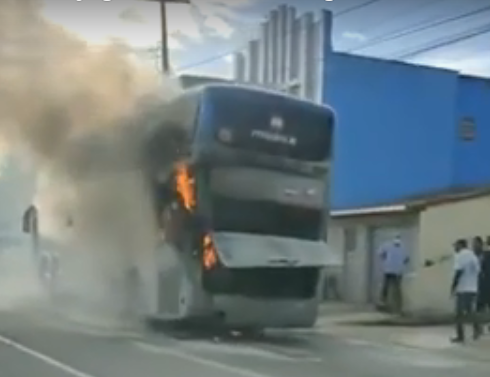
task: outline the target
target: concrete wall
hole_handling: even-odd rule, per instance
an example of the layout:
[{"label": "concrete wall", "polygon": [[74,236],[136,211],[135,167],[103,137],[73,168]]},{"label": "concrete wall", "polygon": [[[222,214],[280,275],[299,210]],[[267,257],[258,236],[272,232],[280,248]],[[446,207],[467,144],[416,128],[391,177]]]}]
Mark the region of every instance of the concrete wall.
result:
[{"label": "concrete wall", "polygon": [[[343,267],[342,292],[342,297],[345,301],[358,304],[365,304],[369,302],[370,284],[372,284],[371,278],[371,260],[374,251],[371,246],[374,229],[385,228],[414,228],[417,233],[419,225],[417,216],[413,214],[389,214],[391,215],[369,216],[362,216],[332,220],[329,227],[328,242],[330,247],[342,251],[344,259]],[[412,297],[416,294],[412,282],[412,273],[405,279],[403,288],[405,299],[405,304],[410,312],[413,307],[413,302]],[[344,229],[347,228],[354,229],[356,237],[355,249],[350,250],[346,250],[345,246]],[[421,258],[419,250],[418,237],[413,240],[413,250],[411,250],[411,260],[410,271],[415,270],[414,266],[418,265]]]},{"label": "concrete wall", "polygon": [[[367,266],[369,262],[369,258],[368,249],[369,249],[367,227],[356,223],[352,224],[341,222],[333,221],[329,228],[328,241],[329,247],[340,251],[343,256],[343,269],[341,281],[341,290],[342,299],[350,303],[365,304],[367,300],[367,290],[366,286],[368,279],[368,273]],[[356,248],[353,250],[345,251],[344,226],[353,225],[356,230]]]},{"label": "concrete wall", "polygon": [[334,53],[328,62],[326,96],[324,100],[333,106],[337,114],[335,137],[334,183],[332,200],[334,208],[366,206],[397,199],[414,194],[448,187],[452,182],[453,168],[451,164],[453,157],[455,106],[459,77],[454,72],[436,69],[418,67],[401,63]]},{"label": "concrete wall", "polygon": [[[420,224],[419,243],[421,254],[428,259],[436,259],[443,255],[452,256],[452,243],[458,238],[471,238],[477,235],[485,236],[490,233],[489,227],[490,221],[490,196],[431,207],[420,214]],[[450,312],[453,308],[453,303],[449,294],[452,275],[452,259],[450,259],[431,268],[421,269],[413,281],[414,300],[413,304],[416,310],[426,312]]]},{"label": "concrete wall", "polygon": [[465,139],[461,137],[461,128],[454,135],[456,139],[454,161],[454,184],[459,185],[471,185],[486,184],[490,183],[490,164],[488,163],[490,139],[490,80],[486,79],[463,76],[459,78],[459,88],[457,100],[457,117],[456,122],[459,126],[465,118],[474,122],[474,129],[475,135],[473,139]]}]

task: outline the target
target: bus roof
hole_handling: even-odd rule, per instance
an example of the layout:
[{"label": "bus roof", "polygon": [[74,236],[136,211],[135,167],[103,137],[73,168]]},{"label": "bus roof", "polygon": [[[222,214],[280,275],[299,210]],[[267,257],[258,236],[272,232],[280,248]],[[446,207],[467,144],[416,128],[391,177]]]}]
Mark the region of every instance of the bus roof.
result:
[{"label": "bus roof", "polygon": [[185,89],[182,95],[184,96],[188,93],[201,94],[206,94],[206,92],[219,91],[228,91],[232,92],[237,91],[242,91],[255,93],[256,95],[273,98],[282,98],[288,101],[296,103],[306,107],[309,107],[324,111],[333,112],[333,110],[330,106],[318,103],[308,100],[293,96],[289,94],[280,92],[265,88],[235,83],[206,83],[206,84],[187,89]]}]

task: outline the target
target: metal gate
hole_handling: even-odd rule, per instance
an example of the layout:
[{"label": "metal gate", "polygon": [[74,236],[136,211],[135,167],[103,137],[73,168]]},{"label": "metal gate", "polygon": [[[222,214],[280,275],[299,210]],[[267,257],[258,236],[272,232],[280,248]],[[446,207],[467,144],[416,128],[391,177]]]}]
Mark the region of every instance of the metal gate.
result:
[{"label": "metal gate", "polygon": [[367,293],[370,303],[378,303],[382,282],[382,278],[381,261],[378,252],[383,244],[393,239],[400,234],[401,240],[407,251],[410,261],[408,268],[409,271],[413,261],[414,249],[416,245],[416,225],[400,225],[402,226],[378,227],[372,227],[369,233],[370,241],[369,252],[368,291]]}]

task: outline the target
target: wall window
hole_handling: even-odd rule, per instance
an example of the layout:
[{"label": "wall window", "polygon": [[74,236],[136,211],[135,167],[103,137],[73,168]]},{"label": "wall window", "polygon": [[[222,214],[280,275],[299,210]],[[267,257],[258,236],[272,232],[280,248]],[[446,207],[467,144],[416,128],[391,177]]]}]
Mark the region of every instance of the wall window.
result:
[{"label": "wall window", "polygon": [[465,117],[460,120],[459,127],[459,136],[461,140],[466,141],[471,141],[475,139],[476,135],[476,124],[473,117]]},{"label": "wall window", "polygon": [[351,252],[357,249],[357,235],[356,228],[354,227],[347,227],[343,229],[344,237],[344,251],[347,252]]}]

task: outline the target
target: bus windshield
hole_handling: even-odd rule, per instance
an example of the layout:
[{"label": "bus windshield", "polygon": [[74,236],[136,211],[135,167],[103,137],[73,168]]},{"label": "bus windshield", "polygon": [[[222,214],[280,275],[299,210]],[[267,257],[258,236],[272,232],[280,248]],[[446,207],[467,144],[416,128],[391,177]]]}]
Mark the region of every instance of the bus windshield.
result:
[{"label": "bus windshield", "polygon": [[214,87],[208,90],[203,100],[206,115],[204,118],[211,122],[218,140],[220,130],[227,129],[233,133],[233,137],[227,144],[246,150],[305,161],[322,161],[328,159],[331,154],[333,115],[321,107],[298,100],[254,90],[243,90],[231,88]]},{"label": "bus windshield", "polygon": [[212,226],[214,231],[219,232],[227,232],[248,233],[273,236],[286,237],[308,240],[319,240],[321,237],[322,215],[322,211],[318,209],[312,209],[300,208],[272,202],[236,199],[219,194],[212,194]]}]

